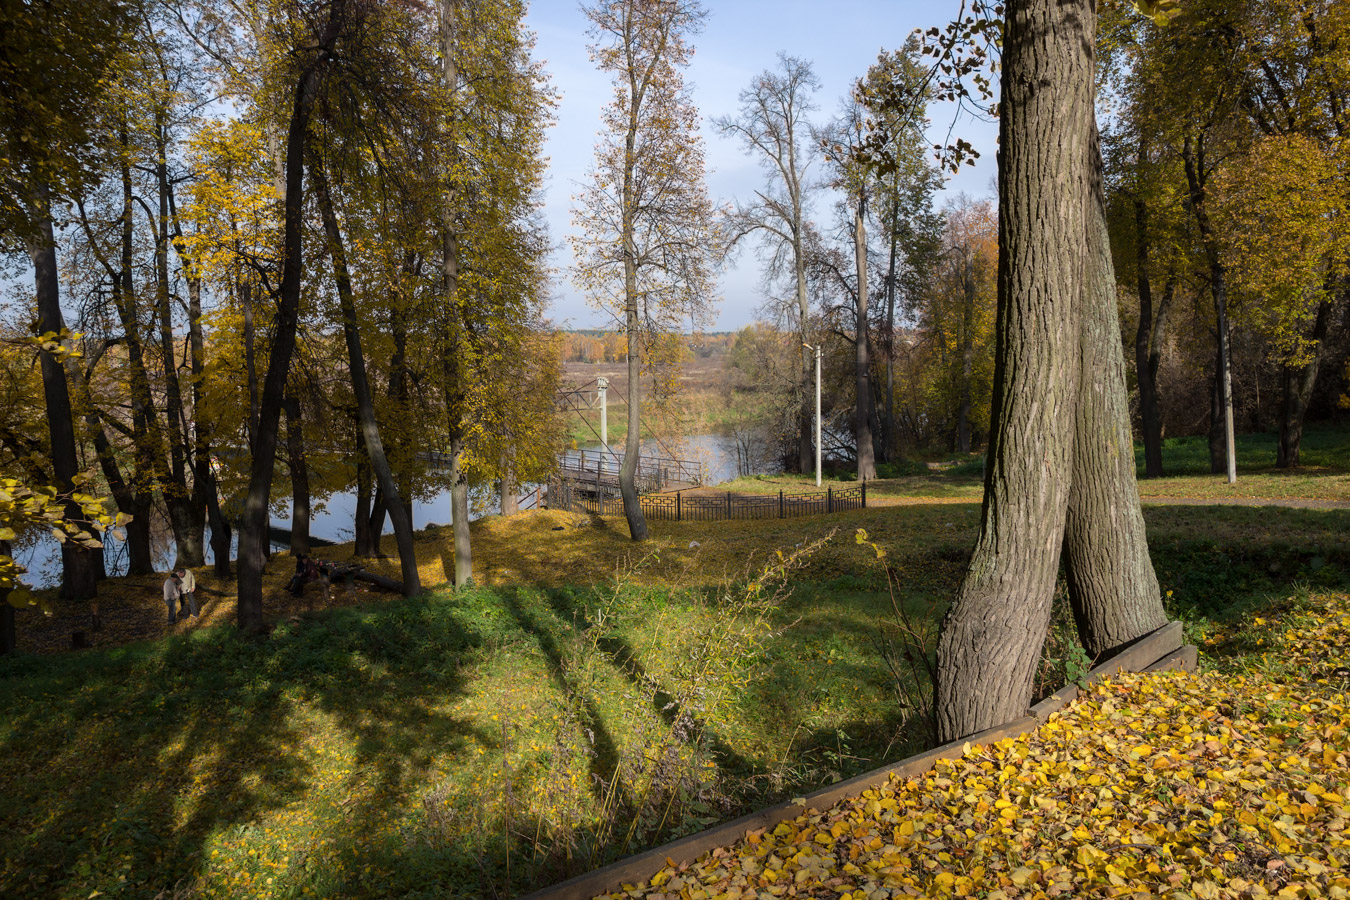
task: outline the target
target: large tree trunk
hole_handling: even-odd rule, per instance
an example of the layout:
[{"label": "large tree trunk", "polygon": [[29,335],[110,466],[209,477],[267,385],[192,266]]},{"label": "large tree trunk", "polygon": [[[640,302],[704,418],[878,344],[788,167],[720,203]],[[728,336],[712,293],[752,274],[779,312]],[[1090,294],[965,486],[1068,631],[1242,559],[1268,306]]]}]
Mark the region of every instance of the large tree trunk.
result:
[{"label": "large tree trunk", "polygon": [[855,447],[857,458],[857,477],[859,481],[876,479],[875,457],[871,425],[872,395],[870,384],[870,332],[868,318],[868,305],[866,223],[866,200],[861,188],[854,214],[855,263],[857,286],[855,301],[855,376],[856,396],[854,426]]},{"label": "large tree trunk", "polygon": [[[15,608],[7,602],[9,594],[9,590],[0,590],[0,656],[15,652],[17,645],[16,623]],[[9,556],[13,555],[9,541],[0,540],[0,555]]]},{"label": "large tree trunk", "polygon": [[413,539],[411,518],[403,505],[385,453],[375,413],[360,337],[356,306],[341,232],[321,159],[316,155],[310,166],[315,193],[328,241],[337,289],[350,370],[364,445],[378,484],[385,497],[399,553],[404,596],[413,596],[422,592]]},{"label": "large tree trunk", "polygon": [[1048,628],[1074,462],[1074,404],[1079,392],[1080,312],[1089,228],[1097,226],[1090,209],[1090,143],[1094,120],[1093,61],[1096,16],[1092,0],[1028,0],[1008,6],[1003,57],[999,166],[1000,245],[994,399],[981,530],[965,580],[944,621],[938,648],[937,708],[940,740],[949,741],[1018,718],[1028,709],[1039,654]]},{"label": "large tree trunk", "polygon": [[[74,479],[79,473],[77,449],[69,390],[63,365],[53,354],[42,352],[40,356],[40,369],[47,413],[53,472],[58,490],[68,492],[75,489]],[[34,269],[36,302],[38,318],[37,329],[39,334],[58,333],[65,327],[60,304],[56,250],[52,219],[44,197],[44,207],[38,211],[37,234],[27,241],[27,250]],[[59,595],[62,599],[92,600],[96,597],[100,563],[95,557],[102,550],[92,551],[68,541],[61,545],[62,565],[62,582]],[[83,519],[83,514],[78,504],[69,501],[65,505],[66,517],[76,520]]]},{"label": "large tree trunk", "polygon": [[1280,423],[1277,453],[1277,466],[1284,468],[1298,467],[1304,419],[1317,379],[1330,320],[1331,303],[1324,299],[1318,307],[1311,339],[1313,347],[1311,359],[1304,365],[1299,367],[1287,366],[1282,367],[1282,393],[1280,409]]},{"label": "large tree trunk", "polygon": [[[1065,533],[1064,561],[1070,597],[1082,646],[1095,660],[1166,624],[1158,583],[1148,551],[1143,515],[1139,501],[1115,288],[1101,184],[1093,186],[1087,265],[1082,287],[1079,390],[1076,404],[1073,466]],[[1093,172],[1102,171],[1094,126],[1092,146]]]},{"label": "large tree trunk", "polygon": [[285,397],[283,403],[286,420],[286,446],[292,493],[292,510],[289,549],[292,556],[310,553],[310,533],[311,517],[309,476],[304,444],[302,412],[298,399],[292,394]]},{"label": "large tree trunk", "polygon": [[335,0],[329,7],[329,18],[314,55],[301,71],[296,81],[287,133],[283,245],[283,270],[275,308],[273,338],[267,372],[262,386],[257,425],[252,446],[250,480],[241,521],[238,569],[238,622],[243,631],[258,632],[263,629],[262,575],[265,566],[268,535],[268,508],[273,477],[280,414],[296,340],[303,270],[303,170],[308,126],[330,55],[346,16],[345,0]]}]

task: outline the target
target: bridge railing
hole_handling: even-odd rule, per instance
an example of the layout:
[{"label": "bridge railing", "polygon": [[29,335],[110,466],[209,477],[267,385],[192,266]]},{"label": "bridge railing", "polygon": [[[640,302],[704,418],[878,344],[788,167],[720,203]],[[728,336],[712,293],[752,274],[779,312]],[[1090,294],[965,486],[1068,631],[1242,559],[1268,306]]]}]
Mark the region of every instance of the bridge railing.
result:
[{"label": "bridge railing", "polygon": [[[704,468],[701,462],[662,456],[644,455],[638,457],[636,480],[640,492],[662,490],[666,485],[675,484],[694,486],[702,485],[704,478]],[[560,460],[560,473],[563,477],[581,481],[602,480],[616,481],[623,463],[623,455],[609,451],[587,451],[583,450],[574,455],[569,455]]]},{"label": "bridge railing", "polygon": [[[639,499],[644,515],[651,520],[692,521],[781,518],[820,515],[862,509],[867,507],[867,482],[862,482],[855,487],[812,492],[771,495],[739,495],[731,493],[685,495],[681,492],[645,495]],[[550,508],[601,515],[622,515],[623,502],[616,485],[587,486],[582,483],[560,480],[549,484],[545,503]]]}]

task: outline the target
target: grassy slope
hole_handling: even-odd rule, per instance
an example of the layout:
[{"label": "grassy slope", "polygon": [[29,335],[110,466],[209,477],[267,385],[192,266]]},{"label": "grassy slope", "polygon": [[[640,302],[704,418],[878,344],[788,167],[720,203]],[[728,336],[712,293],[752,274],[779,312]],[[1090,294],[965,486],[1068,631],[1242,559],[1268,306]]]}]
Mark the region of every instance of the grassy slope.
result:
[{"label": "grassy slope", "polygon": [[[621,524],[547,512],[475,526],[478,590],[281,617],[269,638],[249,643],[225,624],[113,650],[0,660],[0,895],[12,897],[150,896],[179,882],[207,896],[476,896],[507,889],[505,830],[513,832],[512,890],[567,875],[568,863],[529,858],[562,845],[561,823],[595,824],[609,778],[643,749],[668,712],[636,682],[673,688],[699,635],[718,620],[718,584],[772,553],[838,528],[841,534],[794,576],[795,592],[771,618],[772,631],[713,723],[713,744],[691,750],[707,769],[691,819],[648,828],[629,849],[906,754],[902,718],[874,639],[888,607],[882,577],[850,536],[860,526],[887,549],[907,608],[921,612],[952,594],[977,522],[978,506],[969,503],[866,510],[825,519],[658,526],[649,558],[617,605],[585,585],[632,564]],[[1146,511],[1159,577],[1195,636],[1229,647],[1245,618],[1304,590],[1346,590],[1350,570],[1350,511],[1156,508]],[[608,611],[599,651],[580,669],[577,648],[598,611]],[[418,546],[429,572],[448,550],[448,532],[432,532]],[[212,597],[207,604],[227,619],[227,600]],[[617,839],[596,860],[620,853]]]}]

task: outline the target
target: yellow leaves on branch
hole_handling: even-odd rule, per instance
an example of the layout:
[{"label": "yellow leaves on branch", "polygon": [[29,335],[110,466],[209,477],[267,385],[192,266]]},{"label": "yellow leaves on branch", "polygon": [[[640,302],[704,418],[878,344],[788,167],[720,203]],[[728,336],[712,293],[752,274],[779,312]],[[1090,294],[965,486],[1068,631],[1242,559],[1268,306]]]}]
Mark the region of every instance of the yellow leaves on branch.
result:
[{"label": "yellow leaves on branch", "polygon": [[1025,737],[967,749],[963,759],[945,762],[921,777],[892,781],[824,811],[812,810],[686,865],[667,866],[647,883],[609,896],[667,900],[744,900],[748,898],[828,896],[856,900],[914,896],[1057,897],[1344,898],[1350,896],[1350,711],[1345,693],[1303,691],[1262,678],[1178,675],[1131,675],[1096,685],[1089,696]]},{"label": "yellow leaves on branch", "polygon": [[[122,513],[111,513],[106,506],[106,500],[77,490],[62,495],[52,486],[31,487],[14,478],[4,477],[0,479],[0,541],[12,541],[27,529],[45,528],[62,544],[72,542],[90,549],[103,547],[100,536],[110,530],[120,539],[122,526],[131,521],[131,517]],[[9,604],[18,608],[40,605],[34,594],[17,581],[24,572],[9,553],[0,553],[0,593]],[[79,506],[80,514],[78,518],[68,515],[68,502]],[[88,476],[76,475],[73,488],[78,488],[88,480]]]},{"label": "yellow leaves on branch", "polygon": [[1297,134],[1264,137],[1249,152],[1221,169],[1215,178],[1216,220],[1234,289],[1233,316],[1269,338],[1288,365],[1305,365],[1314,347],[1304,335],[1329,289],[1350,264],[1350,230],[1345,225],[1350,206],[1345,179],[1336,162],[1313,139]]}]

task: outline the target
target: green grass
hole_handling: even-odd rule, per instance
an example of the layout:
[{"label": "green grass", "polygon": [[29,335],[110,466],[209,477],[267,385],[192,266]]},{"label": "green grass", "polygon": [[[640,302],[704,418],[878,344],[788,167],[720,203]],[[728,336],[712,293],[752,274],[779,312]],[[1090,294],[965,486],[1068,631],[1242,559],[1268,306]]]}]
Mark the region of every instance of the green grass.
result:
[{"label": "green grass", "polygon": [[[656,525],[657,558],[620,590],[561,584],[523,561],[552,535],[596,572],[611,572],[624,551],[605,527],[537,532],[523,516],[515,552],[506,522],[497,527],[491,552],[513,560],[515,582],[288,618],[261,640],[242,639],[228,625],[118,649],[0,659],[0,897],[20,898],[150,897],[181,884],[186,897],[469,897],[511,894],[912,752],[877,640],[890,611],[883,576],[851,535],[859,526],[888,551],[901,603],[916,614],[936,615],[957,587],[978,522],[978,505],[968,501],[869,510],[810,520]],[[1202,641],[1291,596],[1350,587],[1350,510],[1157,507],[1145,511],[1155,563],[1172,612]],[[750,650],[729,661],[701,651],[720,627],[752,627],[722,576],[836,528],[841,534],[792,574],[792,593],[775,603]],[[671,752],[682,775],[673,817],[642,818],[626,847],[621,832],[593,847],[612,785],[635,793],[643,788],[637,760],[654,748]],[[699,710],[701,738],[670,742],[671,697]],[[705,658],[714,676],[691,674],[691,661]],[[558,849],[579,848],[569,863]]]},{"label": "green grass", "polygon": [[[1140,496],[1151,499],[1294,500],[1350,502],[1350,428],[1318,427],[1305,432],[1298,469],[1276,468],[1276,436],[1272,434],[1248,434],[1237,436],[1238,483],[1229,486],[1224,476],[1210,474],[1207,438],[1200,436],[1166,439],[1163,450],[1165,477],[1145,480],[1142,445],[1135,445]],[[983,494],[984,455],[980,453],[944,458],[933,468],[909,460],[890,467],[878,466],[879,479],[869,482],[869,497],[922,501],[978,500]],[[776,474],[744,477],[716,486],[720,489],[753,494],[770,494],[816,490],[813,475]],[[853,487],[853,471],[826,471],[820,489]]]}]

